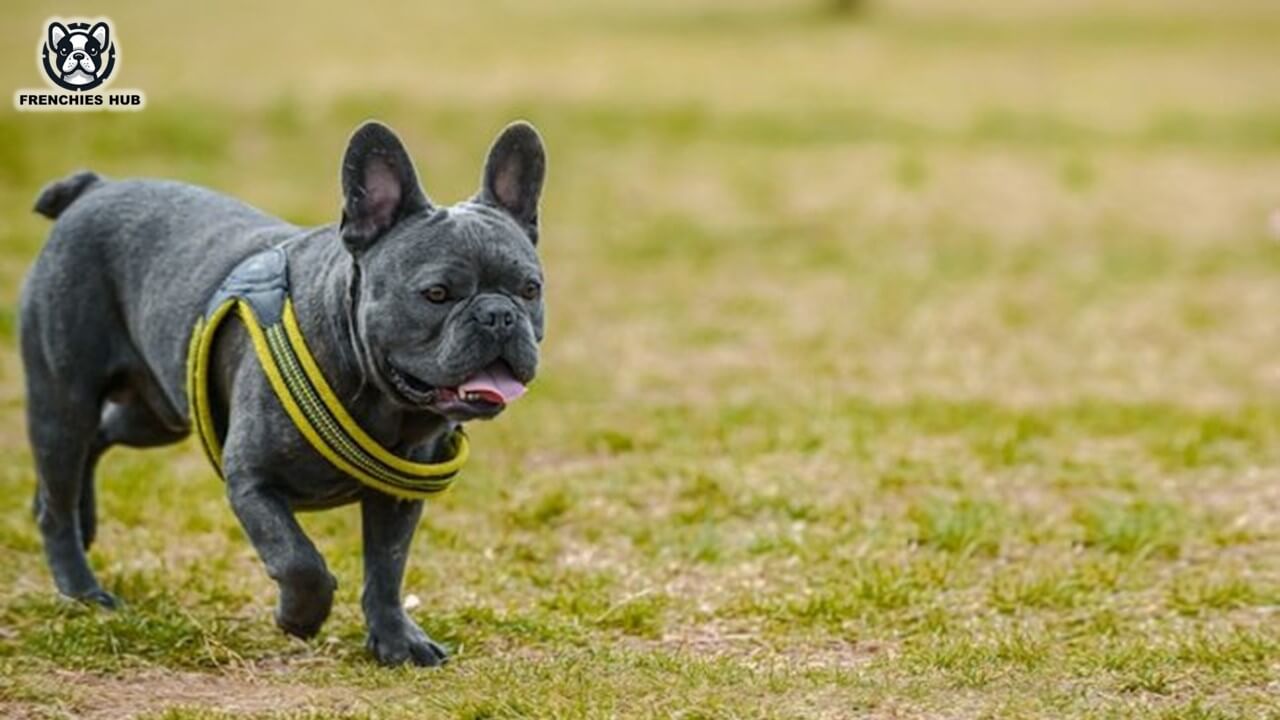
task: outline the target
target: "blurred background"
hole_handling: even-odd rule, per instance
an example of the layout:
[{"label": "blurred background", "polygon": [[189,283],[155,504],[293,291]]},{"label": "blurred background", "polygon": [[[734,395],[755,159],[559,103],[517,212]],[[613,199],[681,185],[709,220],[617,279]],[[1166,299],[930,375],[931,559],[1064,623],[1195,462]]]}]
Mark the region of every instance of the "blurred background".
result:
[{"label": "blurred background", "polygon": [[[932,0],[490,0],[468,3],[114,3],[109,9],[121,58],[111,87],[145,91],[142,113],[20,113],[0,108],[0,428],[0,545],[15,551],[0,569],[9,656],[80,665],[105,621],[75,616],[63,630],[88,642],[76,654],[46,642],[49,582],[26,509],[33,482],[23,434],[15,330],[18,283],[49,227],[29,209],[41,184],[82,166],[115,176],[165,176],[213,186],[302,225],[338,218],[338,160],[349,132],[366,117],[385,120],[405,138],[430,196],[449,203],[474,193],[489,140],[509,120],[526,117],[543,132],[551,158],[542,214],[550,319],[540,380],[500,421],[473,429],[478,459],[459,489],[430,510],[408,583],[433,609],[433,632],[470,645],[475,671],[502,694],[508,647],[573,649],[623,638],[646,654],[731,663],[695,691],[658,672],[652,685],[612,686],[616,696],[749,702],[752,667],[814,651],[825,668],[863,667],[865,684],[836,685],[841,703],[873,686],[897,688],[920,707],[947,707],[954,687],[968,687],[974,708],[1072,709],[1089,700],[1069,678],[1095,677],[1103,697],[1163,707],[1204,691],[1263,707],[1278,638],[1261,618],[1280,600],[1280,409],[1280,11],[1275,0],[983,0],[961,3]],[[220,639],[248,659],[298,652],[267,636],[271,591],[194,444],[156,453],[117,453],[104,466],[100,568],[157,619],[185,606],[197,618],[224,618]],[[0,9],[0,87],[42,87],[36,56],[46,16],[102,15],[103,6],[17,1]],[[344,580],[335,633],[357,637],[358,516],[345,511],[308,519]],[[1195,635],[1254,649],[1205,657],[1157,649]],[[939,650],[938,633],[975,650],[986,675]],[[125,641],[123,656],[174,668],[186,662]],[[1096,656],[1081,622],[1134,653]],[[800,677],[776,691],[811,699],[814,685]],[[1024,654],[998,652],[1012,636],[1030,643]]]},{"label": "blurred background", "polygon": [[[708,393],[764,391],[826,353],[824,376],[854,394],[981,393],[998,380],[1001,394],[1032,397],[1087,390],[1157,397],[1172,389],[1204,399],[1246,396],[1271,379],[1258,308],[1270,295],[1236,274],[1272,269],[1266,217],[1275,207],[1280,94],[1274,45],[1280,14],[1270,2],[979,2],[771,0],[637,3],[561,0],[551,3],[486,2],[479,5],[392,3],[349,12],[321,5],[302,10],[231,2],[212,8],[126,2],[112,12],[122,53],[115,88],[141,88],[149,106],[139,115],[5,113],[0,164],[7,279],[17,277],[46,228],[25,210],[41,183],[85,164],[114,175],[167,175],[218,187],[299,223],[323,223],[336,217],[336,165],[346,135],[362,118],[380,117],[406,135],[431,195],[449,202],[473,192],[486,142],[511,117],[527,117],[546,133],[554,165],[545,201],[555,313],[549,369],[575,362],[575,382],[607,382],[620,403],[687,377],[681,353],[697,349]],[[49,5],[17,2],[4,10],[5,87],[41,86],[34,53]],[[1181,283],[1183,272],[1197,272],[1199,293]],[[1194,344],[1205,352],[1156,352]]]}]

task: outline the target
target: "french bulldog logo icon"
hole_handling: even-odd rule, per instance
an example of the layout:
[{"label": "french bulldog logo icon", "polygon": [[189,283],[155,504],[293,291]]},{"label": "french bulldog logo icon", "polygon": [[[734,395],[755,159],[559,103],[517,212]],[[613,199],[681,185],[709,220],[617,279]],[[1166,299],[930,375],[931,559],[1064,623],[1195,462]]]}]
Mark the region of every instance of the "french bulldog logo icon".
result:
[{"label": "french bulldog logo icon", "polygon": [[112,41],[112,33],[107,23],[100,21],[91,25],[85,22],[63,22],[51,21],[47,29],[47,36],[42,54],[44,70],[52,82],[63,89],[75,91],[86,91],[96,88],[108,79],[115,65],[115,47]]}]

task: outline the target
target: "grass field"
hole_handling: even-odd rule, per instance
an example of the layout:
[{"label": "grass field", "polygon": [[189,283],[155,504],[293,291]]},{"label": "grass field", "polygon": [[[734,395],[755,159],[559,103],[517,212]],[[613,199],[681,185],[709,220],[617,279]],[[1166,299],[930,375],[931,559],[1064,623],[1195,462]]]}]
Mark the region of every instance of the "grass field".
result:
[{"label": "grass field", "polygon": [[[1280,718],[1280,231],[1268,227],[1280,201],[1280,10],[1274,0],[876,1],[859,17],[833,17],[815,0],[566,0],[494,3],[317,4],[295,12],[255,3],[128,3],[111,9],[122,59],[115,87],[144,89],[149,104],[141,114],[0,114],[0,716],[21,718],[462,717]],[[405,136],[431,195],[450,202],[474,191],[487,142],[508,119],[525,116],[541,128],[551,153],[542,229],[550,320],[540,380],[499,422],[471,428],[476,457],[454,492],[429,505],[405,581],[418,621],[456,654],[444,670],[379,669],[365,656],[359,603],[359,513],[354,507],[303,518],[341,583],[334,615],[316,642],[286,640],[270,621],[275,592],[194,442],[155,452],[114,451],[101,465],[96,569],[128,607],[110,615],[56,599],[28,507],[35,482],[25,439],[15,333],[18,285],[48,226],[28,210],[41,183],[84,165],[109,174],[171,176],[218,187],[298,223],[327,223],[338,214],[337,164],[348,132],[365,117],[381,117]],[[34,57],[47,7],[25,0],[0,9],[0,89],[40,86]]]}]

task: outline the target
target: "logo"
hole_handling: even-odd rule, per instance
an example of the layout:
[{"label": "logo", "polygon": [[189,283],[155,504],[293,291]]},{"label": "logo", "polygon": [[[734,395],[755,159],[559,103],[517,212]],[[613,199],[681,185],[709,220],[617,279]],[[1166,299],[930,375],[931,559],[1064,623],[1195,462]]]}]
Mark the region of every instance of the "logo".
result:
[{"label": "logo", "polygon": [[91,26],[83,22],[73,22],[66,25],[53,20],[48,26],[47,40],[42,50],[43,67],[50,80],[63,89],[75,91],[88,91],[100,86],[110,77],[115,65],[115,45],[110,43],[111,35],[109,25],[105,22],[99,22]]},{"label": "logo", "polygon": [[107,93],[106,88],[120,68],[117,33],[108,18],[51,18],[42,25],[38,51],[38,65],[49,85],[49,90],[25,88],[14,93],[14,107],[20,111],[74,110],[79,111],[108,110],[140,110],[146,102],[140,90],[114,90]]}]

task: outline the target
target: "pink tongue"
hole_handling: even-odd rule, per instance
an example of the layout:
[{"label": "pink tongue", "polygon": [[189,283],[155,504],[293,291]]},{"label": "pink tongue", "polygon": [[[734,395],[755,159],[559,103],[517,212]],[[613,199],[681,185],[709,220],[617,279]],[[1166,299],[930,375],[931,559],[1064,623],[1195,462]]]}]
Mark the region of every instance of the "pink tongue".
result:
[{"label": "pink tongue", "polygon": [[482,392],[492,394],[501,398],[503,403],[508,403],[517,399],[526,392],[526,386],[513,377],[506,363],[497,361],[469,378],[458,387],[458,392],[462,394],[470,392]]}]

